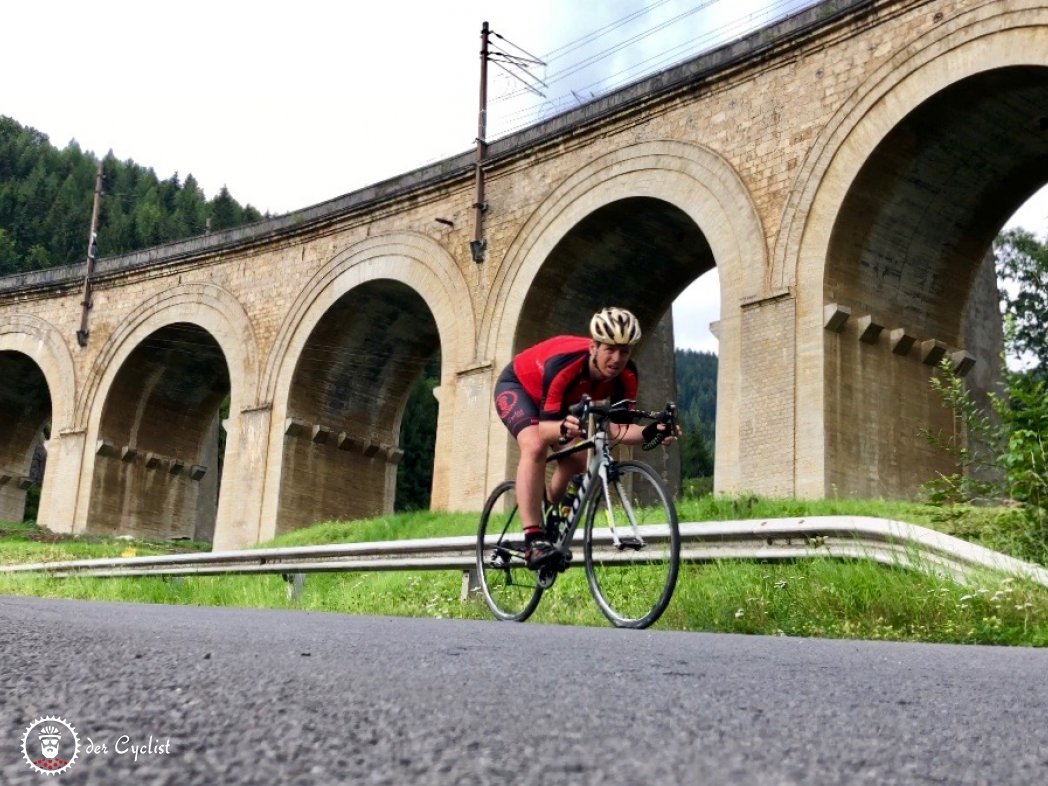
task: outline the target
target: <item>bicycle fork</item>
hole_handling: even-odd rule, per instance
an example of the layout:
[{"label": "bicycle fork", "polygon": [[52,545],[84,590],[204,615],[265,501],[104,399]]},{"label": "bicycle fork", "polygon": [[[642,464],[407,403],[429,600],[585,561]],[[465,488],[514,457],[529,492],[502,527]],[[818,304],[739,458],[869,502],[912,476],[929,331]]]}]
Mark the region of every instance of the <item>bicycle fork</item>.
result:
[{"label": "bicycle fork", "polygon": [[[624,491],[621,480],[616,476],[613,481],[609,476],[607,462],[601,462],[598,473],[601,478],[606,507],[605,514],[613,545],[617,550],[621,551],[626,549],[639,550],[645,547],[646,543],[640,533],[635,514],[628,496]],[[613,505],[611,493],[612,483],[621,502],[633,535],[619,536],[614,518]]]}]

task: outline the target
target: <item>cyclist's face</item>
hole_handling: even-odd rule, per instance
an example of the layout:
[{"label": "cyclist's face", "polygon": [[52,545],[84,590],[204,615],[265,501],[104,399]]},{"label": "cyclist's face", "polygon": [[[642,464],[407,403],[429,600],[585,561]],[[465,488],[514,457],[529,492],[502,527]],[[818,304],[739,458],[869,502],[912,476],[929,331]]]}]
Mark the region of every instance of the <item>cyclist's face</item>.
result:
[{"label": "cyclist's face", "polygon": [[628,345],[615,345],[598,343],[594,341],[591,345],[592,364],[596,373],[605,379],[610,379],[619,375],[625,369],[633,348]]}]

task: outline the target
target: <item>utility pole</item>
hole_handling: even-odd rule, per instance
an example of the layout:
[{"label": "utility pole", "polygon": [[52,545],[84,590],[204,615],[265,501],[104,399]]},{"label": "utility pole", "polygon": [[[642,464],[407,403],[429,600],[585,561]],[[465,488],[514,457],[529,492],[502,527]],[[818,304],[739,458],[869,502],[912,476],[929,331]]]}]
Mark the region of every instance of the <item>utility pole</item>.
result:
[{"label": "utility pole", "polygon": [[[484,164],[487,153],[487,94],[488,66],[489,60],[524,84],[531,91],[543,95],[530,83],[506,67],[512,66],[532,80],[546,87],[546,83],[526,71],[531,66],[547,65],[489,28],[489,23],[484,21],[481,32],[481,59],[478,131],[476,142],[474,223],[474,235],[470,245],[471,256],[474,262],[479,264],[485,261],[487,244],[484,234],[484,216],[488,209],[485,194]],[[522,52],[526,57],[506,52],[499,43],[491,44],[491,35]]]},{"label": "utility pole", "polygon": [[489,24],[486,20],[481,27],[481,60],[478,129],[476,144],[475,185],[475,204],[474,237],[470,244],[471,257],[475,263],[481,263],[485,260],[486,244],[483,231],[483,220],[487,207],[485,200],[485,187],[483,165],[486,149],[487,67],[489,55]]},{"label": "utility pole", "polygon": [[83,288],[81,325],[76,334],[79,346],[85,347],[89,336],[88,321],[88,314],[93,305],[92,301],[91,278],[97,253],[97,225],[103,176],[103,165],[101,159],[97,167],[92,213],[89,236]]}]

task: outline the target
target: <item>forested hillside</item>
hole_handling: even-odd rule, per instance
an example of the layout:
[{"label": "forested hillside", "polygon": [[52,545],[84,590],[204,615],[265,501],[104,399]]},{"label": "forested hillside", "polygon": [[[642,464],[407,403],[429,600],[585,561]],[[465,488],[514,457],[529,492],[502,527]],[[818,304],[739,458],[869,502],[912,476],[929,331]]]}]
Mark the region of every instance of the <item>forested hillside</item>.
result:
[{"label": "forested hillside", "polygon": [[[0,276],[84,261],[86,254],[98,158],[90,152],[83,152],[74,140],[61,150],[52,145],[47,135],[0,115]],[[190,173],[182,182],[177,174],[161,181],[153,170],[130,161],[118,161],[111,151],[103,160],[104,185],[99,218],[97,254],[103,258],[205,233],[208,220],[212,232],[259,220],[264,216],[250,205],[242,207],[224,187],[209,201]]]},{"label": "forested hillside", "polygon": [[709,477],[713,475],[718,361],[717,354],[677,349],[675,353],[677,394],[680,419],[684,433],[681,442],[682,474],[685,478]]}]

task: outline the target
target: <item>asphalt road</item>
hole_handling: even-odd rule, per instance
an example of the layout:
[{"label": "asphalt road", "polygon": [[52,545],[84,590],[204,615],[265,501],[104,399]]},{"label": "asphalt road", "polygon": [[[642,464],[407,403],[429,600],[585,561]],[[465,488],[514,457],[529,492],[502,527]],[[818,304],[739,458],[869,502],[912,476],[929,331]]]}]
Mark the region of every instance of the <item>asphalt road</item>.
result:
[{"label": "asphalt road", "polygon": [[[336,784],[848,784],[1048,784],[1048,651],[568,628],[523,624],[377,618],[260,610],[210,609],[40,600],[0,596],[0,781],[4,784]],[[22,757],[21,736],[38,717],[57,715],[76,729],[82,746],[76,762],[59,776],[36,773]],[[86,753],[87,739],[107,751]],[[135,762],[130,745],[144,750]]]}]

